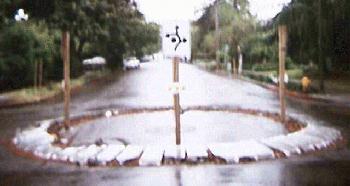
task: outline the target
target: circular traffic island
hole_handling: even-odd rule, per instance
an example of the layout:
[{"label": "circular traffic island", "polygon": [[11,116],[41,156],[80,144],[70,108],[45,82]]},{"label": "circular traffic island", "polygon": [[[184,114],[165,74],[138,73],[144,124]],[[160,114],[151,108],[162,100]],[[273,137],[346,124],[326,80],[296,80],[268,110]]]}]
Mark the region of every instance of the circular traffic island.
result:
[{"label": "circular traffic island", "polygon": [[70,129],[66,130],[63,124],[62,118],[38,122],[37,126],[18,132],[12,141],[14,148],[18,154],[35,157],[40,159],[71,163],[86,166],[155,166],[175,164],[222,163],[240,163],[281,158],[304,153],[308,153],[338,146],[343,142],[340,131],[332,128],[316,126],[300,122],[292,117],[282,124],[278,114],[259,111],[234,108],[206,107],[190,107],[182,110],[181,121],[181,145],[175,145],[175,130],[174,111],[170,108],[149,108],[112,110],[89,113],[72,117]]}]

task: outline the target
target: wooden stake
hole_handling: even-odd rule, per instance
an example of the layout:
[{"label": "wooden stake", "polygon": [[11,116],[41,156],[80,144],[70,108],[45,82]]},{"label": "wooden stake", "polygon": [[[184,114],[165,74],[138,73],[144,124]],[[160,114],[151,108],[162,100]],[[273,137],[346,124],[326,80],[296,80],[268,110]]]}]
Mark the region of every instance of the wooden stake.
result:
[{"label": "wooden stake", "polygon": [[66,129],[68,129],[70,125],[70,37],[69,32],[66,31],[62,33],[62,54],[64,66],[64,125]]},{"label": "wooden stake", "polygon": [[[181,132],[180,117],[181,111],[180,102],[180,98],[179,93],[175,93],[177,94],[174,94],[174,102],[175,120],[176,126],[175,130],[176,134],[176,145],[180,145],[181,143]],[[177,57],[175,57],[173,61],[173,81],[174,83],[178,83],[179,81],[179,58]]]},{"label": "wooden stake", "polygon": [[286,121],[286,112],[285,93],[285,82],[284,84],[285,66],[286,49],[287,39],[287,27],[284,25],[278,27],[279,39],[279,87],[280,107],[280,116],[283,123]]}]

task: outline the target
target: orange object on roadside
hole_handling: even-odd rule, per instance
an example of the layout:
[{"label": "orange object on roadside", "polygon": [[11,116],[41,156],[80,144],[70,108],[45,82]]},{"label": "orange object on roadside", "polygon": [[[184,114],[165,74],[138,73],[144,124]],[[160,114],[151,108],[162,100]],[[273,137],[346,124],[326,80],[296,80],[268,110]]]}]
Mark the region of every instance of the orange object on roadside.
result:
[{"label": "orange object on roadside", "polygon": [[307,76],[303,76],[302,80],[301,78],[301,83],[303,92],[306,92],[310,86],[311,85],[311,81]]}]

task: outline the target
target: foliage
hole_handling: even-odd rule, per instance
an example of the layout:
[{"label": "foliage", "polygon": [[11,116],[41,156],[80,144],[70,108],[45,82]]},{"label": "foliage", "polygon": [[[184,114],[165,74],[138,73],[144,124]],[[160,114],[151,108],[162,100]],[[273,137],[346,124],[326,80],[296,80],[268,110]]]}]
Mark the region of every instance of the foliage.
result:
[{"label": "foliage", "polygon": [[247,37],[243,39],[242,50],[246,57],[246,62],[251,64],[256,63],[263,63],[261,64],[270,63],[277,63],[278,59],[278,48],[277,43],[275,37],[275,30],[273,29],[265,31],[264,28],[260,27],[262,28],[257,28],[256,32],[251,34]]},{"label": "foliage", "polygon": [[247,36],[254,31],[255,23],[255,19],[251,15],[248,10],[248,6],[249,4],[247,0],[235,0],[231,1],[217,0],[212,4],[205,8],[202,16],[192,25],[196,28],[192,30],[192,51],[195,58],[204,56],[211,59],[214,59],[216,54],[216,43],[215,20],[215,7],[217,3],[218,8],[219,26],[220,30],[219,47],[220,53],[225,53],[225,45],[230,47],[229,54],[231,58],[237,54],[237,46],[240,46],[242,44],[243,38]]},{"label": "foliage", "polygon": [[[3,48],[0,53],[0,66],[1,82],[0,89],[15,88],[30,85],[33,80],[34,62],[40,60],[44,62],[44,78],[48,81],[62,79],[62,74],[63,66],[60,52],[61,48],[61,33],[64,31],[69,31],[71,36],[71,77],[78,77],[83,73],[82,60],[96,56],[102,56],[106,58],[110,67],[116,67],[121,66],[123,57],[134,55],[140,57],[146,54],[151,54],[159,51],[160,47],[159,26],[153,23],[146,23],[142,14],[138,11],[136,3],[126,0],[49,0],[4,0],[0,2],[0,42]],[[20,69],[26,72],[21,75],[26,76],[26,80],[21,82],[15,81],[6,81],[9,79],[17,79],[9,68],[15,61],[19,61],[16,65],[21,66]],[[23,8],[29,15],[29,21],[16,24],[13,18],[19,8]],[[16,44],[6,45],[14,34],[19,39],[27,38],[22,42],[23,46],[17,46]],[[21,53],[15,52],[18,47],[25,47]],[[22,27],[30,31],[27,34],[18,27]],[[11,52],[17,55],[10,55]],[[24,37],[19,35],[24,33]],[[7,37],[9,33],[11,37]]]},{"label": "foliage", "polygon": [[[303,64],[307,64],[313,61],[320,66],[319,70],[324,71],[323,73],[326,73],[330,71],[337,71],[350,70],[350,65],[349,61],[350,53],[350,41],[349,37],[350,33],[350,26],[349,22],[350,18],[350,1],[342,0],[321,0],[317,1],[299,0],[293,0],[280,14],[275,20],[276,24],[285,24],[288,26],[289,34],[289,39],[288,52],[294,61]],[[321,46],[320,51],[318,48],[319,44],[318,38],[320,37]],[[331,62],[332,65],[327,65],[327,60]]]},{"label": "foliage", "polygon": [[0,80],[0,86],[3,89],[14,88],[18,88],[23,86],[27,86],[33,82],[34,62],[40,59],[49,60],[50,51],[52,50],[52,43],[46,39],[47,35],[43,34],[39,34],[36,32],[34,27],[29,27],[23,24],[14,24],[4,29],[0,36],[1,37],[0,44],[0,73],[1,71]]}]

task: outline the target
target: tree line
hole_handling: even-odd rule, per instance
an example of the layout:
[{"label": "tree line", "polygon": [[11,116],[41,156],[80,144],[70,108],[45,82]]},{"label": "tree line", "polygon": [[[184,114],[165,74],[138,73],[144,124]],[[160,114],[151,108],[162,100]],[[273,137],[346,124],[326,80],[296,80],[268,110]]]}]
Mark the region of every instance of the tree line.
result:
[{"label": "tree line", "polygon": [[[326,78],[325,75],[330,73],[337,74],[348,73],[350,69],[350,1],[344,0],[291,0],[276,17],[268,21],[258,21],[249,11],[249,0],[217,0],[203,10],[203,15],[193,23],[193,58],[215,59],[214,57],[218,51],[222,62],[225,45],[230,47],[229,54],[230,60],[237,58],[237,46],[239,46],[243,54],[245,69],[277,69],[278,61],[278,44],[277,29],[278,25],[285,24],[288,28],[288,37],[287,68],[301,68],[306,72],[311,69],[314,76],[322,80]],[[218,6],[219,37],[217,38],[215,34],[216,30],[215,25],[215,6]],[[219,42],[219,47],[214,46],[217,39]]]},{"label": "tree line", "polygon": [[[0,2],[0,91],[24,87],[33,85],[35,78],[35,72],[42,68],[44,82],[61,80],[63,75],[63,68],[61,52],[61,33],[65,31],[69,32],[71,36],[70,49],[71,47],[71,77],[77,77],[83,74],[82,59],[98,56],[102,56],[107,59],[108,67],[115,69],[121,66],[123,58],[129,56],[141,57],[144,55],[158,52],[160,48],[159,25],[146,22],[142,13],[138,10],[137,5],[134,1],[126,0],[37,0],[4,0]],[[29,20],[19,22],[15,21],[14,17],[18,9],[22,8],[29,16]]]},{"label": "tree line", "polygon": [[294,61],[303,64],[316,64],[318,71],[318,75],[321,79],[320,86],[320,90],[324,89],[323,81],[326,77],[327,74],[347,74],[350,70],[350,5],[350,1],[344,0],[312,0],[292,0],[274,20],[274,24],[287,24],[289,31],[289,36],[288,53]]}]

